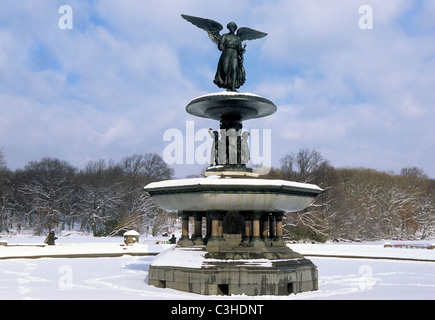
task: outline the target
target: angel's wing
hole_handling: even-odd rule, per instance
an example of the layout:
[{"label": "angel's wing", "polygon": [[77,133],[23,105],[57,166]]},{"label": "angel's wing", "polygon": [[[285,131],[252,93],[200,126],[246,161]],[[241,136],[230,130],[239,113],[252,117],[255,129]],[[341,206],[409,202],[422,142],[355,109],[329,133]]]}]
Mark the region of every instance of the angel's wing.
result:
[{"label": "angel's wing", "polygon": [[244,27],[242,27],[237,30],[237,35],[240,37],[241,41],[249,40],[253,40],[262,38],[268,35],[266,34],[268,33],[261,32],[250,28]]},{"label": "angel's wing", "polygon": [[220,32],[223,28],[223,26],[219,23],[215,21],[210,19],[191,16],[182,14],[181,16],[186,20],[190,22],[199,28],[205,30],[208,34],[210,38],[215,44],[219,44],[219,42],[221,38]]}]

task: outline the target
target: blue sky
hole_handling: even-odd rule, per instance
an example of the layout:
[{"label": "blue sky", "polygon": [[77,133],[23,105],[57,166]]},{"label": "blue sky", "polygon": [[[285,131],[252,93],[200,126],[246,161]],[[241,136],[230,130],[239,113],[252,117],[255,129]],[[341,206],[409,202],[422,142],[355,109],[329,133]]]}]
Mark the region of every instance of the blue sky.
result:
[{"label": "blue sky", "polygon": [[[185,112],[185,106],[195,97],[220,90],[212,82],[220,53],[206,34],[181,18],[180,13],[211,18],[225,26],[229,21],[269,33],[266,38],[248,42],[245,58],[247,81],[240,91],[258,94],[273,101],[278,107],[278,112],[271,117],[245,122],[245,129],[272,129],[272,166],[279,167],[279,159],[286,154],[307,148],[317,150],[336,167],[365,167],[398,173],[402,167],[417,166],[435,179],[435,112],[435,0],[330,0],[219,1],[199,0],[112,0],[76,1],[36,0],[28,1],[0,0],[0,144],[10,169],[22,168],[29,162],[49,156],[62,159],[82,169],[88,161],[102,159],[118,161],[132,154],[154,152],[162,155],[167,143],[162,139],[166,129],[177,128],[185,132],[186,121],[195,121],[195,128],[217,128],[218,124],[212,120],[196,119]],[[69,4],[73,10],[73,30],[61,30],[58,26],[59,6]],[[362,15],[358,11],[363,4],[373,8],[373,30],[360,30],[358,22]],[[176,166],[177,177],[199,172],[203,166],[193,165]]]}]

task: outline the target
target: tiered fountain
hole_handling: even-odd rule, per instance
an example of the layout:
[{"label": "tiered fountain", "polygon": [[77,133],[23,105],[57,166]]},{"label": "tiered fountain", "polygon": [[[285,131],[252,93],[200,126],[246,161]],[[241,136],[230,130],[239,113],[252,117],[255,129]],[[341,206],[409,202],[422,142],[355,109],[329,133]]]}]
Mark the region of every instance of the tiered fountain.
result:
[{"label": "tiered fountain", "polygon": [[[267,34],[247,28],[238,29],[234,22],[227,25],[230,33],[220,36],[221,25],[213,20],[181,15],[187,20],[206,31],[222,52],[214,83],[228,91],[210,94],[196,98],[187,105],[186,110],[191,115],[220,121],[220,132],[211,130],[213,141],[211,164],[203,178],[163,181],[147,185],[145,189],[161,208],[171,211],[178,211],[182,219],[182,235],[176,247],[162,253],[154,259],[149,269],[148,281],[150,285],[206,295],[224,294],[267,295],[284,295],[318,289],[317,267],[309,260],[287,247],[283,237],[283,216],[288,213],[301,211],[310,205],[323,190],[316,185],[279,180],[262,179],[245,165],[249,162],[248,133],[243,131],[243,121],[269,116],[277,111],[276,106],[269,100],[254,94],[240,93],[236,91],[244,82],[243,55],[245,51],[241,41],[262,38]],[[193,233],[189,228],[190,219],[194,220]]]}]

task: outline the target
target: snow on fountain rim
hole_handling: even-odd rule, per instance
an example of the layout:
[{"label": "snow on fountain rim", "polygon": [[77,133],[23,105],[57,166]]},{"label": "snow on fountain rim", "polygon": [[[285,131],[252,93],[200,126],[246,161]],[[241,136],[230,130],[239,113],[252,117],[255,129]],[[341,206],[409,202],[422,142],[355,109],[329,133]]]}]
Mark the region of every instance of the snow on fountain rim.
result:
[{"label": "snow on fountain rim", "polygon": [[263,98],[259,95],[247,92],[228,91],[221,91],[223,92],[218,92],[206,94],[198,97],[193,100],[214,96],[250,96],[254,97]]},{"label": "snow on fountain rim", "polygon": [[256,179],[242,178],[223,178],[219,176],[209,176],[211,177],[203,178],[179,179],[169,180],[151,183],[146,186],[145,189],[149,189],[166,188],[173,187],[194,186],[198,185],[209,186],[267,186],[280,187],[282,186],[294,188],[311,189],[311,190],[324,191],[316,185],[312,184],[281,180]]},{"label": "snow on fountain rim", "polygon": [[[231,259],[227,260],[219,259],[206,258],[207,251],[202,248],[188,247],[190,248],[176,247],[175,246],[164,251],[154,258],[151,265],[157,267],[169,266],[174,267],[193,268],[197,269],[202,268],[213,267],[215,263],[226,263],[224,262],[234,263],[238,266],[249,267],[272,267],[274,262],[293,261],[301,260],[305,258],[280,259],[276,260],[276,259],[271,260],[263,258],[259,259]],[[237,265],[238,262],[241,265]]]}]

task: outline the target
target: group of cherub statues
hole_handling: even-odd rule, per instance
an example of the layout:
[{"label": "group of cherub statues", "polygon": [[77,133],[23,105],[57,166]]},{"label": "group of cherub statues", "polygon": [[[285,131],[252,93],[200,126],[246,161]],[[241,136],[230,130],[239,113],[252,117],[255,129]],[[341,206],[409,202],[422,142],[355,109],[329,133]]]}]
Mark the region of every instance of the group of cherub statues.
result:
[{"label": "group of cherub statues", "polygon": [[210,161],[211,165],[245,165],[249,162],[250,156],[250,152],[248,142],[249,132],[235,129],[221,129],[220,133],[209,128],[209,132],[213,140],[212,145],[211,157]]}]

